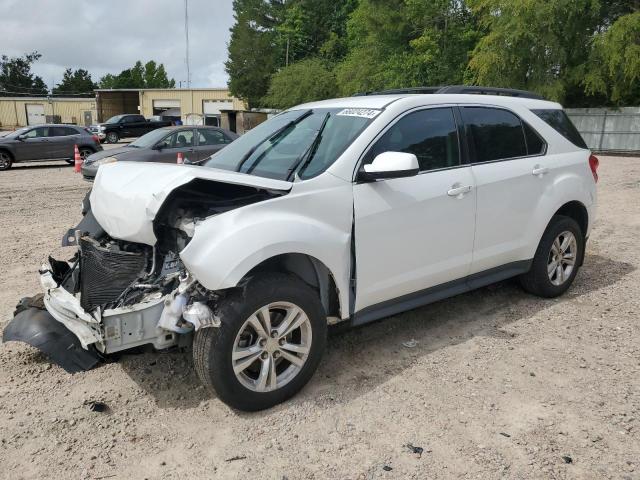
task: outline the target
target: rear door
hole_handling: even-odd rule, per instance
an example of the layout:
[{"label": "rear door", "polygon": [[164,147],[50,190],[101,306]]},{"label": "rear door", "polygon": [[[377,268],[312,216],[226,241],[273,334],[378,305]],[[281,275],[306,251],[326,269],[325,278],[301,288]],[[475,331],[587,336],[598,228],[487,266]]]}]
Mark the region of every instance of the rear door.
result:
[{"label": "rear door", "polygon": [[197,128],[197,143],[195,148],[196,152],[196,158],[192,161],[200,163],[207,159],[232,141],[220,130],[209,128]]},{"label": "rear door", "polygon": [[79,142],[80,136],[79,132],[72,127],[62,126],[49,127],[48,136],[49,136],[51,152],[54,158],[74,158],[74,146]]},{"label": "rear door", "polygon": [[477,208],[473,260],[470,273],[476,273],[528,259],[530,242],[527,227],[533,216],[541,196],[550,186],[551,180],[549,158],[545,155],[546,145],[538,133],[512,111],[498,107],[476,106],[464,106],[460,108],[469,140],[473,174],[477,190]]},{"label": "rear door", "polygon": [[422,295],[425,289],[463,278],[467,275],[471,264],[475,218],[475,189],[470,166],[462,164],[459,134],[452,106],[410,111],[390,126],[374,144],[364,158],[364,163],[370,163],[378,154],[388,151],[413,153],[417,156],[421,171],[417,176],[355,184],[354,191],[356,274],[356,311],[389,301],[398,302],[400,297],[412,294]]}]

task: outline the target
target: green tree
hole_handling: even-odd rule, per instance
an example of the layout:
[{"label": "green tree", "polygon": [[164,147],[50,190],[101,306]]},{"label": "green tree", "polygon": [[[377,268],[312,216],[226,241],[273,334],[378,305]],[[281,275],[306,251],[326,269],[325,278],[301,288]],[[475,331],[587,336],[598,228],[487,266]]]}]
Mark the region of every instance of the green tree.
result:
[{"label": "green tree", "polygon": [[261,103],[265,106],[284,109],[301,103],[334,97],[337,92],[335,75],[326,66],[324,61],[318,58],[307,58],[285,68],[273,75],[268,93]]},{"label": "green tree", "polygon": [[34,51],[21,57],[14,57],[10,58],[5,55],[0,56],[0,96],[11,96],[46,95],[48,91],[47,87],[42,78],[31,73],[31,65],[42,57],[39,53]]},{"label": "green tree", "polygon": [[527,0],[468,0],[486,33],[473,51],[466,79],[469,83],[501,87],[522,88],[536,91],[549,98],[560,101],[577,90],[582,91],[582,78],[584,74],[584,67],[589,55],[589,46],[594,34],[602,24],[603,10],[599,0]]},{"label": "green tree", "polygon": [[603,95],[613,104],[637,105],[640,100],[640,11],[619,17],[610,28],[596,36],[585,78],[586,93],[594,95]]},{"label": "green tree", "polygon": [[417,0],[362,0],[348,21],[349,43],[349,53],[335,71],[341,92],[346,95],[356,92],[392,88],[461,83],[468,58],[468,53],[474,46],[479,36],[474,17],[462,1],[454,0],[435,0],[428,2]]},{"label": "green tree", "polygon": [[62,80],[53,90],[52,94],[93,94],[93,90],[98,87],[93,81],[88,71],[83,69],[78,69],[73,72],[71,68],[67,68],[64,73]]},{"label": "green tree", "polygon": [[157,64],[152,60],[143,65],[141,61],[137,61],[133,67],[125,70],[116,75],[110,74],[103,76],[100,80],[100,88],[116,89],[133,88],[175,88],[175,80],[168,78],[163,64]]},{"label": "green tree", "polygon": [[284,0],[233,0],[235,23],[231,29],[231,36],[228,48],[228,59],[225,63],[225,69],[229,76],[229,88],[232,94],[246,101],[250,107],[258,106],[260,100],[267,92],[271,75],[284,63],[279,61],[283,57],[280,50],[275,27],[280,21],[280,17],[284,8]]}]

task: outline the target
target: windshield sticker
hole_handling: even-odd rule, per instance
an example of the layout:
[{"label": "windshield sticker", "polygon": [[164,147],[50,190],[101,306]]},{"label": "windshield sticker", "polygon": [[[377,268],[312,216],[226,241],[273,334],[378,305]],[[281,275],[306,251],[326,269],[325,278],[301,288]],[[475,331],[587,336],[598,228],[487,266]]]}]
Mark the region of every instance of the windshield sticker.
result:
[{"label": "windshield sticker", "polygon": [[371,119],[376,117],[380,112],[380,110],[373,109],[359,108],[347,108],[337,113],[337,116],[351,116],[367,118]]}]

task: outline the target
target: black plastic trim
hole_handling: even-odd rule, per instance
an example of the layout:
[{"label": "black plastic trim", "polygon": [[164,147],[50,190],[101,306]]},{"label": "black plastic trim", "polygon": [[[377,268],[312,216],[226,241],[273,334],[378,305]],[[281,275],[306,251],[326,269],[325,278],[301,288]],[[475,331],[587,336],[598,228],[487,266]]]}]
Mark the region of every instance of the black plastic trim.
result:
[{"label": "black plastic trim", "polygon": [[356,326],[361,325],[413,309],[447,298],[485,286],[525,273],[530,270],[533,259],[510,263],[439,285],[370,306],[354,313],[351,317],[351,325]]}]

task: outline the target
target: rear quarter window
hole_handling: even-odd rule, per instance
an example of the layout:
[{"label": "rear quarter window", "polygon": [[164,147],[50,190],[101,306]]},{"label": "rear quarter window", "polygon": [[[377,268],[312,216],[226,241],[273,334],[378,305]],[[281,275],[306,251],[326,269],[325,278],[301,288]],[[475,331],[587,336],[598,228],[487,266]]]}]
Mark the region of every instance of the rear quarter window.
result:
[{"label": "rear quarter window", "polygon": [[578,131],[564,111],[559,109],[535,109],[531,111],[553,128],[564,137],[576,146],[580,148],[587,149],[588,147]]}]

